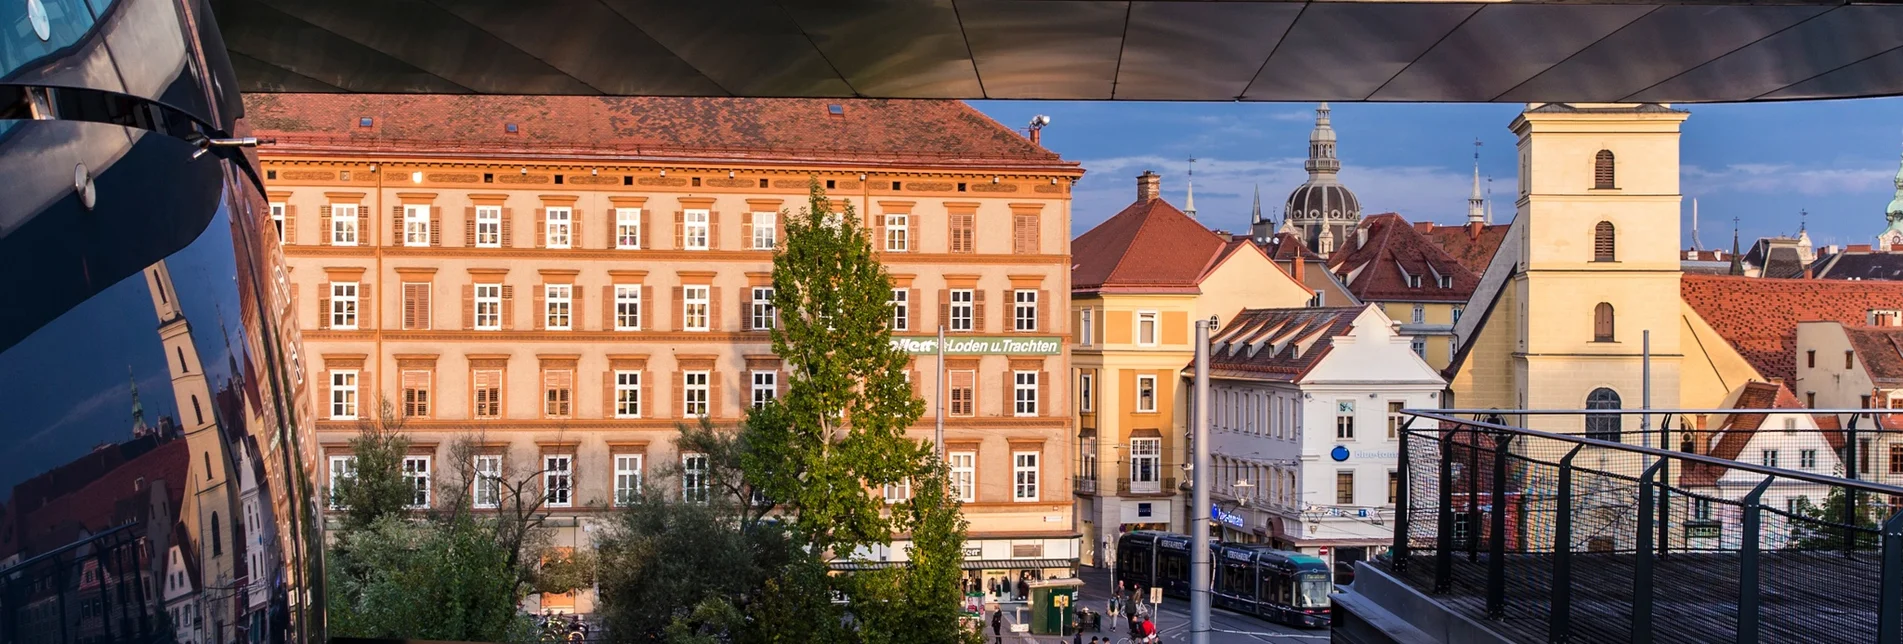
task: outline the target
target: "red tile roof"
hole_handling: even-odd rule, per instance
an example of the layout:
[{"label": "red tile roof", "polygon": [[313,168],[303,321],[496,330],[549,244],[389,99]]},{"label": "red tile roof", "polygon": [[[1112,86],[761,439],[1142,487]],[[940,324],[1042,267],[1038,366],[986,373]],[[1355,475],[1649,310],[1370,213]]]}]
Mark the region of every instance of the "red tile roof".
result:
[{"label": "red tile roof", "polygon": [[1436,226],[1430,222],[1416,223],[1417,229],[1424,228],[1423,233],[1446,253],[1476,275],[1483,275],[1510,228],[1510,224],[1445,226]]},{"label": "red tile roof", "polygon": [[246,94],[247,119],[257,136],[277,139],[262,153],[313,153],[564,158],[662,159],[859,164],[883,162],[984,167],[1041,168],[1081,173],[1081,169],[959,101],[463,95]]},{"label": "red tile roof", "polygon": [[1822,320],[1857,325],[1866,323],[1868,310],[1903,306],[1903,282],[1782,279],[1686,274],[1681,277],[1681,298],[1737,350],[1764,378],[1794,382],[1797,322]]},{"label": "red tile roof", "polygon": [[[1465,302],[1478,286],[1479,275],[1456,260],[1398,214],[1386,213],[1362,219],[1356,235],[1365,230],[1366,242],[1358,245],[1354,237],[1341,243],[1329,259],[1330,270],[1342,278],[1349,291],[1362,301],[1444,302]],[[1436,276],[1451,276],[1451,287],[1441,288]],[[1408,274],[1420,276],[1420,287],[1408,286]]]},{"label": "red tile roof", "polygon": [[1246,309],[1235,315],[1222,329],[1211,336],[1210,369],[1212,376],[1259,380],[1295,381],[1301,378],[1329,352],[1334,338],[1351,333],[1354,321],[1366,307],[1319,307],[1313,308]]},{"label": "red tile roof", "polygon": [[1267,243],[1259,244],[1272,259],[1279,263],[1285,263],[1298,256],[1313,262],[1322,262],[1327,259],[1305,247],[1292,233],[1275,233]]},{"label": "red tile roof", "polygon": [[1164,292],[1197,293],[1200,281],[1215,261],[1244,242],[1228,242],[1162,199],[1150,199],[1137,202],[1073,240],[1072,292]]},{"label": "red tile roof", "polygon": [[1846,325],[1844,329],[1856,351],[1857,358],[1875,384],[1887,387],[1903,386],[1903,328],[1859,326]]},{"label": "red tile roof", "polygon": [[[1730,414],[1718,434],[1717,441],[1708,454],[1713,457],[1736,461],[1769,415],[1764,413]],[[1762,382],[1750,382],[1745,384],[1731,409],[1806,409],[1783,384]],[[1728,468],[1701,463],[1689,463],[1680,483],[1686,485],[1714,485]],[[1839,435],[1834,442],[1841,443],[1842,439]],[[1826,430],[1826,436],[1835,433]]]}]

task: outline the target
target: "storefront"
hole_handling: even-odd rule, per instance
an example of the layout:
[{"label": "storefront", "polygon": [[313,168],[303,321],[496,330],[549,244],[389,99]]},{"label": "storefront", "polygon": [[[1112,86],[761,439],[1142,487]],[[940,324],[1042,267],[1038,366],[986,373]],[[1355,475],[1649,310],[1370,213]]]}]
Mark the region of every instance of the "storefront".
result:
[{"label": "storefront", "polygon": [[[973,538],[966,541],[962,565],[966,592],[983,594],[985,601],[1017,601],[1021,600],[1019,582],[1076,578],[1081,548],[1081,534],[1056,537],[1024,538]],[[877,546],[860,551],[853,560],[837,560],[829,565],[833,571],[844,572],[887,568],[905,563],[910,541],[896,540],[889,546]]]}]

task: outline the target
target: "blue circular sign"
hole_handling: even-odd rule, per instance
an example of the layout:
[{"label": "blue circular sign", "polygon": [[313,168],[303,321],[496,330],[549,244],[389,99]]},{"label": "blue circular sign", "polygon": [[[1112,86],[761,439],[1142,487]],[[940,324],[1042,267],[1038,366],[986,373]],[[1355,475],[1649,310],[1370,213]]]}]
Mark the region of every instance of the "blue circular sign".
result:
[{"label": "blue circular sign", "polygon": [[1349,450],[1344,446],[1337,445],[1333,448],[1330,453],[1331,458],[1335,461],[1340,462],[1346,461],[1349,458],[1350,454]]}]

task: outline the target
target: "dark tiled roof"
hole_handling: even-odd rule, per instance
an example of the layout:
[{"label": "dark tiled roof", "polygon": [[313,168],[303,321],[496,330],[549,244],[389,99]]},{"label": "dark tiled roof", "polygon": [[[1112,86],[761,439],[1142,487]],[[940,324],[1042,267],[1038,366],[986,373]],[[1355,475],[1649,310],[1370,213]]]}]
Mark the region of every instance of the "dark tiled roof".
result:
[{"label": "dark tiled roof", "polygon": [[1325,307],[1319,308],[1244,309],[1233,317],[1221,330],[1211,336],[1210,366],[1211,376],[1292,381],[1300,378],[1328,352],[1335,337],[1349,333],[1355,319],[1366,307]]},{"label": "dark tiled roof", "polygon": [[1784,279],[1770,279],[1686,274],[1681,277],[1681,298],[1737,350],[1764,378],[1794,382],[1796,325],[1801,321],[1835,321],[1852,325],[1865,324],[1870,310],[1899,308],[1903,301],[1903,282]]},{"label": "dark tiled roof", "polygon": [[[1362,219],[1355,236],[1365,231],[1366,242],[1358,245],[1355,238],[1345,240],[1329,259],[1330,271],[1342,277],[1349,291],[1362,301],[1434,301],[1465,302],[1478,286],[1479,276],[1447,253],[1398,214],[1386,213]],[[1442,289],[1436,275],[1452,277],[1451,287]],[[1420,276],[1420,287],[1408,286],[1408,274]]]},{"label": "dark tiled roof", "polygon": [[1903,253],[1858,253],[1840,252],[1821,259],[1815,264],[1815,277],[1823,279],[1856,280],[1903,280]]},{"label": "dark tiled roof", "polygon": [[1446,226],[1436,226],[1431,223],[1419,223],[1416,227],[1425,228],[1422,232],[1445,252],[1476,275],[1483,275],[1510,228],[1510,224]]},{"label": "dark tiled roof", "polygon": [[1858,326],[1846,325],[1844,329],[1856,351],[1857,358],[1863,365],[1871,379],[1878,385],[1889,387],[1903,385],[1903,328]]},{"label": "dark tiled roof", "polygon": [[[1729,415],[1708,455],[1728,460],[1736,460],[1769,415],[1762,413]],[[1788,388],[1780,384],[1761,382],[1745,383],[1732,409],[1805,409]],[[1685,485],[1714,485],[1727,468],[1700,463],[1690,463],[1682,480]]]},{"label": "dark tiled roof", "polygon": [[1231,250],[1247,241],[1228,242],[1162,199],[1137,201],[1072,241],[1072,292],[1175,292],[1194,293],[1207,268],[1227,250]]},{"label": "dark tiled roof", "polygon": [[[248,122],[258,136],[278,139],[265,153],[421,154],[506,156],[642,158],[822,163],[928,162],[933,165],[959,165],[1079,169],[960,101],[463,95],[247,94],[245,99]],[[359,126],[362,118],[372,119],[369,127]]]}]

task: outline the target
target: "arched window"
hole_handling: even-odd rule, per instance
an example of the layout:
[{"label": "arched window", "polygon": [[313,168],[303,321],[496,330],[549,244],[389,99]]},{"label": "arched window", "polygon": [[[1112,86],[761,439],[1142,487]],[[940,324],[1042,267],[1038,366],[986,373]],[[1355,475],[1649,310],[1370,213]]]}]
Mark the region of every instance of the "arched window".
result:
[{"label": "arched window", "polygon": [[[1621,416],[1614,414],[1587,414],[1585,421],[1585,437],[1619,442],[1621,429]],[[1614,410],[1622,408],[1620,396],[1614,391],[1608,388],[1597,388],[1587,396],[1585,408],[1589,410],[1607,409]]]},{"label": "arched window", "polygon": [[1609,303],[1601,302],[1595,307],[1594,320],[1594,342],[1614,342],[1614,309]]},{"label": "arched window", "polygon": [[193,394],[190,398],[195,418],[195,424],[203,424],[201,404],[194,394]]},{"label": "arched window", "polygon": [[222,541],[220,529],[220,522],[218,513],[214,511],[211,515],[211,536],[213,555],[217,556],[222,554]]},{"label": "arched window", "polygon": [[1615,189],[1614,156],[1611,151],[1602,149],[1596,154],[1594,172],[1594,189]]},{"label": "arched window", "polygon": [[182,352],[182,347],[174,347],[179,361],[179,368],[181,373],[189,373],[189,368]]},{"label": "arched window", "polygon": [[1616,261],[1615,228],[1611,222],[1603,221],[1596,224],[1594,232],[1593,261],[1598,262],[1609,262]]}]

